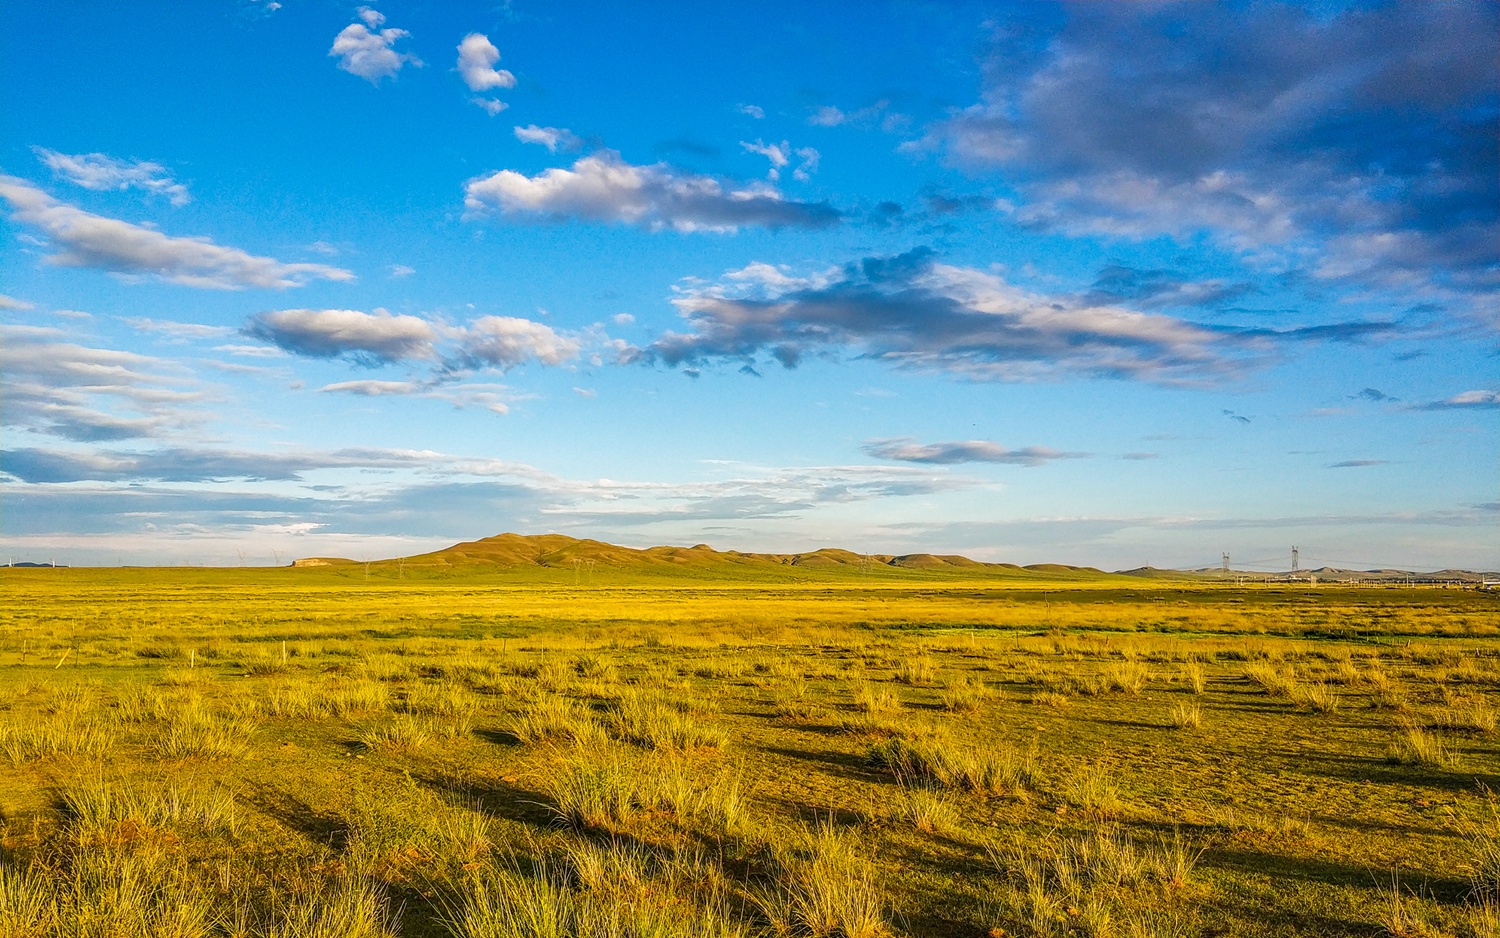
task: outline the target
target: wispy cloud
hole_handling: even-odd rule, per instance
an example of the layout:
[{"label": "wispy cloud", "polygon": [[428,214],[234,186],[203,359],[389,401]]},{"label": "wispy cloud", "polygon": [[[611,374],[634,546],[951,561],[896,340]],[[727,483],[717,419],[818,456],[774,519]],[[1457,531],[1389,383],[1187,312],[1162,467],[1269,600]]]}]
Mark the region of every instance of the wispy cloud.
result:
[{"label": "wispy cloud", "polygon": [[1276,331],[1208,325],[1118,306],[1090,304],[1087,297],[1037,294],[1014,286],[990,271],[942,264],[930,250],[919,249],[894,257],[873,257],[805,277],[760,263],[726,274],[718,283],[683,285],[674,301],[691,331],[666,333],[639,353],[643,359],[691,366],[718,359],[749,362],[766,353],[790,369],[810,355],[852,354],[905,368],[945,372],[977,380],[1034,380],[1079,375],[1172,383],[1199,383],[1225,380],[1277,359],[1288,344],[1316,341],[1352,341],[1390,329],[1388,324],[1350,323]]},{"label": "wispy cloud", "polygon": [[464,190],[467,217],[481,217],[493,211],[510,216],[584,220],[629,224],[652,230],[731,232],[746,226],[773,228],[793,227],[818,228],[838,224],[842,215],[826,203],[787,201],[776,188],[767,184],[739,184],[675,169],[664,163],[643,166],[625,163],[615,151],[604,150],[576,161],[570,169],[552,168],[530,177],[512,170],[502,170],[470,181]]},{"label": "wispy cloud", "polygon": [[146,161],[125,161],[100,153],[70,155],[35,146],[34,151],[45,165],[59,177],[87,189],[98,191],[137,189],[166,197],[173,206],[187,205],[191,200],[191,196],[186,186],[176,181],[167,169],[158,163]]},{"label": "wispy cloud", "polygon": [[1018,449],[1011,449],[989,441],[975,440],[943,442],[923,444],[907,438],[869,440],[863,448],[866,454],[876,458],[906,462],[945,465],[979,462],[1035,467],[1057,460],[1089,457],[1088,453],[1059,451],[1048,447],[1030,446]]},{"label": "wispy cloud", "polygon": [[167,320],[161,320],[144,317],[133,317],[122,320],[138,331],[157,334],[174,341],[221,338],[234,335],[237,330],[227,327]]},{"label": "wispy cloud", "polygon": [[355,278],[349,270],[318,264],[284,263],[272,258],[252,255],[240,249],[218,245],[206,238],[171,237],[153,229],[94,214],[60,202],[24,180],[0,175],[0,196],[10,203],[14,217],[44,233],[60,251],[49,256],[48,261],[59,266],[94,268],[128,275],[153,277],[183,285],[211,289],[284,288],[301,286],[314,279],[349,281]]},{"label": "wispy cloud", "polygon": [[517,140],[523,143],[545,146],[550,152],[556,152],[560,149],[567,150],[575,150],[583,145],[583,140],[566,128],[544,127],[533,124],[524,127],[515,125],[513,133]]},{"label": "wispy cloud", "polygon": [[1353,459],[1335,462],[1328,465],[1331,468],[1358,468],[1371,467],[1389,464],[1390,460],[1376,459]]},{"label": "wispy cloud", "polygon": [[84,346],[63,340],[62,334],[53,330],[9,326],[0,328],[0,382],[3,386],[5,403],[0,419],[6,427],[82,442],[92,442],[159,437],[199,419],[189,406],[205,398],[190,376],[172,362],[128,352]]},{"label": "wispy cloud", "polygon": [[1472,390],[1457,394],[1446,399],[1413,405],[1408,409],[1428,411],[1457,410],[1484,410],[1500,408],[1500,391],[1490,390]]},{"label": "wispy cloud", "polygon": [[370,7],[360,7],[356,13],[360,21],[345,27],[337,36],[328,54],[339,59],[338,67],[375,85],[385,78],[394,78],[405,65],[410,64],[420,67],[423,63],[414,54],[396,52],[393,45],[410,35],[406,30],[393,28],[380,29],[387,17]]}]

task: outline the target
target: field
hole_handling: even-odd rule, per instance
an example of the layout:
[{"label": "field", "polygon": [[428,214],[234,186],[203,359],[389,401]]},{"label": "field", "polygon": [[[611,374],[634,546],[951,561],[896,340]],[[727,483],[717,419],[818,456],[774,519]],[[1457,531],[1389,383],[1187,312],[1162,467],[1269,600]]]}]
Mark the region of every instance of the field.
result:
[{"label": "field", "polygon": [[848,568],[629,572],[602,566],[436,569],[389,564],[294,568],[0,571],[0,936],[462,936],[964,936],[1495,935],[1500,914],[1500,611],[1494,594],[1462,589],[1249,586],[1039,570],[996,573]]}]

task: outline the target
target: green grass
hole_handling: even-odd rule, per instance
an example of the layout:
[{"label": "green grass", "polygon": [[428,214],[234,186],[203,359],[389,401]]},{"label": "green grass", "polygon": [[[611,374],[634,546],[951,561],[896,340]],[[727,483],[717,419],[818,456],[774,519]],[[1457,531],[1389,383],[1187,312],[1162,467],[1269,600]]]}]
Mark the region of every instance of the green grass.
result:
[{"label": "green grass", "polygon": [[670,568],[594,570],[592,586],[569,565],[523,568],[351,565],[295,570],[3,570],[0,588],[0,935],[156,936],[848,935],[1327,935],[1363,938],[1397,926],[1434,935],[1478,935],[1500,907],[1493,789],[1500,787],[1500,672],[1494,595],[1455,590],[1219,586],[1046,571]]}]

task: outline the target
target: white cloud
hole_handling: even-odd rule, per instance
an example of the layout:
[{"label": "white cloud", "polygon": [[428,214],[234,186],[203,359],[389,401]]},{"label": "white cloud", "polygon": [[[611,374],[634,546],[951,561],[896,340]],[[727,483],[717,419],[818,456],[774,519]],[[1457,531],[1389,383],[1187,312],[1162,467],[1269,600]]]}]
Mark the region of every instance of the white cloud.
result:
[{"label": "white cloud", "polygon": [[560,218],[574,218],[631,224],[652,230],[733,232],[742,226],[787,227],[825,227],[839,222],[841,214],[826,203],[787,202],[773,186],[726,184],[717,178],[678,171],[662,163],[646,166],[626,164],[615,151],[604,150],[576,161],[571,169],[552,168],[531,177],[506,169],[470,181],[465,188],[465,205],[470,218],[496,208],[504,214]]},{"label": "white cloud", "polygon": [[555,152],[559,149],[572,150],[579,148],[583,141],[566,128],[544,127],[532,124],[525,127],[517,126],[513,128],[514,135],[521,142],[545,146],[550,152]]},{"label": "white cloud", "polygon": [[579,356],[582,347],[578,338],[561,335],[546,324],[515,317],[487,316],[475,321],[464,331],[459,345],[458,362],[465,367],[487,366],[505,369],[533,359],[547,365],[558,365],[574,360]]},{"label": "white cloud", "polygon": [[457,68],[462,78],[471,91],[480,92],[496,88],[511,89],[517,84],[513,73],[503,69],[498,70],[493,67],[500,59],[500,52],[485,35],[478,33],[469,33],[458,46]]},{"label": "white cloud", "polygon": [[736,109],[740,113],[757,120],[765,118],[764,109],[759,106],[751,104],[739,104]]},{"label": "white cloud", "polygon": [[808,123],[816,126],[831,127],[837,126],[845,122],[847,116],[839,108],[831,106],[821,106],[816,109],[808,119]]},{"label": "white cloud", "polygon": [[244,331],[246,335],[268,341],[289,352],[310,357],[329,358],[345,356],[375,364],[433,357],[436,332],[430,323],[418,317],[406,315],[394,315],[383,309],[376,309],[373,313],[344,309],[287,309],[258,314],[251,318]]},{"label": "white cloud", "polygon": [[94,348],[57,340],[58,330],[11,326],[0,331],[0,368],[5,404],[0,416],[5,426],[82,442],[157,437],[196,418],[183,407],[204,398],[177,366],[164,360],[111,349]]},{"label": "white cloud", "polygon": [[42,231],[62,250],[47,259],[60,266],[96,268],[130,275],[151,276],[182,285],[213,289],[278,288],[301,286],[313,278],[347,282],[355,277],[349,270],[318,264],[284,263],[268,257],[255,256],[239,249],[217,245],[207,238],[171,237],[152,229],[97,215],[58,201],[24,180],[0,175],[0,196],[11,204],[14,217]]},{"label": "white cloud", "polygon": [[416,382],[376,380],[356,380],[329,384],[319,388],[320,392],[348,393],[365,396],[405,395],[419,392],[424,386]]},{"label": "white cloud", "polygon": [[1096,302],[1087,297],[1035,293],[1005,281],[991,271],[941,264],[929,249],[919,249],[894,257],[873,257],[799,278],[762,262],[728,273],[716,284],[693,282],[678,288],[677,306],[692,331],[665,333],[638,356],[691,367],[714,360],[752,364],[764,353],[790,369],[807,357],[846,351],[903,368],[945,372],[976,380],[1020,381],[1054,379],[1070,374],[1149,381],[1164,384],[1208,383],[1233,378],[1278,359],[1291,343],[1325,341],[1356,341],[1390,332],[1390,323],[1351,322],[1278,331],[1213,325]]},{"label": "white cloud", "polygon": [[15,310],[19,311],[28,310],[35,308],[33,303],[8,296],[0,293],[0,310]]},{"label": "white cloud", "polygon": [[583,398],[592,399],[597,397],[597,390],[574,386],[572,389],[575,394]]},{"label": "white cloud", "polygon": [[506,103],[495,99],[479,97],[473,97],[469,101],[484,110],[492,117],[497,115],[509,107]]},{"label": "white cloud", "polygon": [[257,345],[245,345],[231,344],[227,345],[214,346],[211,350],[244,357],[261,358],[276,358],[285,357],[287,353],[280,348]]},{"label": "white cloud", "polygon": [[195,339],[220,338],[234,335],[236,330],[226,327],[139,317],[141,318],[126,318],[122,320],[139,331],[160,334],[172,340],[181,341]]},{"label": "white cloud", "polygon": [[137,189],[164,196],[175,206],[183,206],[192,200],[186,187],[176,181],[164,167],[157,163],[144,161],[128,162],[100,153],[70,155],[39,147],[33,147],[36,153],[43,163],[59,177],[87,189],[98,191]]},{"label": "white cloud", "polygon": [[393,47],[396,42],[410,35],[405,29],[379,29],[385,20],[384,15],[368,7],[360,7],[357,13],[362,22],[349,25],[338,34],[328,54],[339,58],[338,67],[377,86],[382,78],[394,78],[403,66],[409,63],[419,67],[423,64],[414,54],[396,52]]},{"label": "white cloud", "polygon": [[741,146],[748,152],[758,154],[767,158],[771,165],[767,177],[773,181],[779,179],[780,170],[788,165],[789,161],[790,145],[785,140],[779,144],[766,144],[758,138],[753,144],[741,140]]},{"label": "white cloud", "polygon": [[804,147],[796,150],[796,155],[801,158],[802,162],[793,172],[793,178],[799,181],[808,181],[813,173],[817,171],[820,161],[820,152],[813,147]]},{"label": "white cloud", "polygon": [[413,275],[416,271],[415,268],[405,265],[400,264],[390,265],[389,273],[392,278],[401,278]]},{"label": "white cloud", "polygon": [[942,465],[982,462],[1035,467],[1051,461],[1087,457],[1087,453],[1065,452],[1042,446],[1029,446],[1018,449],[1011,449],[989,441],[979,440],[955,441],[923,444],[909,438],[869,440],[863,450],[872,457],[905,462]]}]

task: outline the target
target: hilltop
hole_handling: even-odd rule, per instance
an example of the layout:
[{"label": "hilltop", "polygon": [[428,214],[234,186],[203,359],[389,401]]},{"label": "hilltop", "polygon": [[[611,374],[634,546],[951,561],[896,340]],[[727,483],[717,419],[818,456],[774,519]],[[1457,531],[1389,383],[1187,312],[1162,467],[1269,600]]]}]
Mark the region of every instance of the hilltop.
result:
[{"label": "hilltop", "polygon": [[[557,534],[531,535],[505,533],[418,555],[380,562],[383,566],[399,562],[406,571],[439,568],[455,570],[482,568],[549,568],[573,572],[603,568],[672,574],[792,571],[867,572],[877,569],[915,573],[960,573],[1033,577],[1098,577],[1106,574],[1094,568],[1047,564],[1024,566],[1006,563],[988,563],[953,554],[863,554],[834,547],[795,553],[764,553],[717,550],[703,543],[689,547],[661,546],[639,549]],[[347,565],[357,562],[339,558],[307,558],[293,562],[298,567]]]}]

